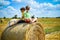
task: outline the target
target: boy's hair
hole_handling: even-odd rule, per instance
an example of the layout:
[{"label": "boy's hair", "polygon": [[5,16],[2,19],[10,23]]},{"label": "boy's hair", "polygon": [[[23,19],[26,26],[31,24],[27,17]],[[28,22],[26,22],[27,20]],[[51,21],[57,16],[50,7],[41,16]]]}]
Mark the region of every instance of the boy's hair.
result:
[{"label": "boy's hair", "polygon": [[24,10],[25,12],[25,8],[23,7],[19,10]]},{"label": "boy's hair", "polygon": [[29,10],[31,8],[28,6],[26,6],[26,10]]}]

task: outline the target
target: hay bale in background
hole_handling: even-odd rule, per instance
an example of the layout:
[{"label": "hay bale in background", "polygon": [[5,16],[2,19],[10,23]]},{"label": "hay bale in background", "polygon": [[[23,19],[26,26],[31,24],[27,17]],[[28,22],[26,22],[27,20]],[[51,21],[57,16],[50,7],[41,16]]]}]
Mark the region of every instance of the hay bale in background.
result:
[{"label": "hay bale in background", "polygon": [[30,24],[24,23],[20,24],[22,23],[16,25],[9,27],[8,26],[2,34],[1,40],[44,40],[45,38],[44,32],[42,27],[41,24],[37,23]]}]

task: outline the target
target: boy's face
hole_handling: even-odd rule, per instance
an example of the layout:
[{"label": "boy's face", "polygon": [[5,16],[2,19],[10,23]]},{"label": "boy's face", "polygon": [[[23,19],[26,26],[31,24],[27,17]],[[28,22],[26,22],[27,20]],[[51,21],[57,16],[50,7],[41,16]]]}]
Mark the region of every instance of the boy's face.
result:
[{"label": "boy's face", "polygon": [[25,10],[21,10],[22,14]]},{"label": "boy's face", "polygon": [[26,8],[27,11],[31,10],[29,9],[31,8]]}]

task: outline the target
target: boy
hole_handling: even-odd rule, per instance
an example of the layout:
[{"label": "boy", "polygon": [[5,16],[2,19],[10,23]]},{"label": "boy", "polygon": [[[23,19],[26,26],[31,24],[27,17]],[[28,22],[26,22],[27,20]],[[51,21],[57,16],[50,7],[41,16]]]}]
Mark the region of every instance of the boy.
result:
[{"label": "boy", "polygon": [[7,26],[12,26],[20,23],[24,23],[26,22],[22,19],[24,19],[24,15],[25,9],[23,6],[20,10],[22,14],[22,16],[21,20],[19,19],[13,19],[9,21],[9,25]]},{"label": "boy", "polygon": [[24,19],[24,15],[25,9],[23,6],[20,10],[22,14],[22,17],[20,18]]},{"label": "boy", "polygon": [[36,21],[38,19],[34,17],[35,18],[31,18],[31,16],[29,12],[30,8],[29,6],[26,6],[26,12],[24,13],[25,21],[25,22],[29,23],[30,21],[32,23]]},{"label": "boy", "polygon": [[22,14],[21,20],[20,20],[16,23],[25,23],[24,16],[25,8],[23,6],[20,10]]},{"label": "boy", "polygon": [[29,6],[26,6],[26,9],[24,10],[26,10],[24,14],[24,16],[25,22],[29,23],[31,20],[31,16],[29,12],[30,8]]}]

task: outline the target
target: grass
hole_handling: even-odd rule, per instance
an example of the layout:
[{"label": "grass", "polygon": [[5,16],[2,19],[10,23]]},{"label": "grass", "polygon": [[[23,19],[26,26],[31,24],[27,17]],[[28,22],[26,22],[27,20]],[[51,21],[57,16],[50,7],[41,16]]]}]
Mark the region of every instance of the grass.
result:
[{"label": "grass", "polygon": [[[60,31],[59,27],[60,29],[60,18],[39,18],[38,21],[39,22],[41,23],[44,29],[46,34],[49,33],[56,31]],[[8,18],[6,19],[2,19],[3,21],[3,23],[0,23],[0,33],[2,31],[1,28],[5,27],[8,23],[9,20],[12,20]],[[0,18],[0,20],[1,20],[1,19]]]},{"label": "grass", "polygon": [[51,28],[46,28],[45,31],[46,34],[48,34],[56,31],[60,31],[60,26],[56,26]]},{"label": "grass", "polygon": [[[49,34],[53,32],[60,31],[60,18],[40,18],[38,19],[38,22],[40,22],[42,25],[43,27],[45,32],[45,34]],[[8,18],[7,19],[2,19],[3,21],[2,23],[0,22],[0,37],[7,24],[7,25],[9,20],[12,20]],[[0,20],[1,20],[1,19]]]}]

